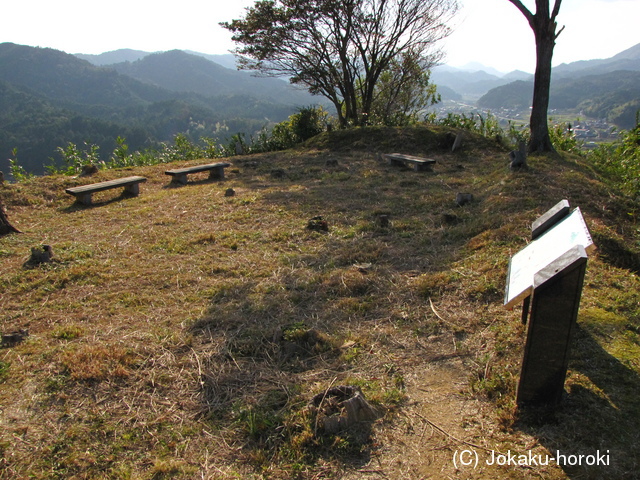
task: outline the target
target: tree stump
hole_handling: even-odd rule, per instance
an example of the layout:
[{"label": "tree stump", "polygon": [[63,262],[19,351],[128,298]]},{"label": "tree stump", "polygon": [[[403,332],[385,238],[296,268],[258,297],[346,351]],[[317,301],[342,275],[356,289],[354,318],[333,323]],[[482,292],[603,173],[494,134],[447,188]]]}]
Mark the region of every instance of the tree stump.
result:
[{"label": "tree stump", "polygon": [[526,142],[520,140],[518,150],[514,150],[509,153],[510,161],[510,170],[518,170],[527,167],[526,160],[527,156],[526,147]]},{"label": "tree stump", "polygon": [[6,212],[3,205],[0,200],[0,236],[6,235],[10,233],[21,233],[19,230],[11,225],[7,217]]},{"label": "tree stump", "polygon": [[358,424],[364,422],[371,422],[381,417],[380,413],[368,403],[359,387],[355,386],[337,386],[328,389],[324,392],[314,396],[309,405],[309,409],[315,418],[316,426],[322,429],[325,433],[334,434],[352,428]]}]

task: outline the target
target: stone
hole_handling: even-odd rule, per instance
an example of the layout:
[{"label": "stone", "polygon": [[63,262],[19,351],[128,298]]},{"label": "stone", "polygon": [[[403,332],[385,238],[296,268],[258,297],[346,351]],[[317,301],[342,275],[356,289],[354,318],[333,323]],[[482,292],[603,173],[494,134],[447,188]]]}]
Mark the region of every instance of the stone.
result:
[{"label": "stone", "polygon": [[527,167],[526,158],[527,158],[526,147],[526,142],[520,140],[518,150],[514,150],[509,153],[510,163],[510,170],[517,170],[522,169]]},{"label": "stone", "polygon": [[231,197],[235,196],[236,191],[232,188],[228,188],[225,192],[225,197]]},{"label": "stone", "polygon": [[328,232],[329,230],[328,223],[324,220],[322,216],[316,216],[309,220],[306,228],[310,230],[315,231]]},{"label": "stone", "polygon": [[2,347],[11,347],[16,345],[22,342],[25,338],[29,336],[29,331],[25,329],[21,329],[7,334],[3,334],[1,344]]},{"label": "stone", "polygon": [[473,194],[467,193],[457,193],[456,198],[456,204],[461,207],[468,204],[472,203],[474,201],[474,197]]},{"label": "stone", "polygon": [[456,136],[451,149],[452,153],[454,152],[461,147],[463,139],[463,137],[462,133],[458,133]]},{"label": "stone", "polygon": [[390,226],[390,222],[389,215],[383,214],[381,214],[376,216],[375,221],[377,227],[382,228],[387,228]]},{"label": "stone", "polygon": [[338,160],[336,159],[330,159],[326,160],[326,166],[329,167],[337,167],[338,165]]},{"label": "stone", "polygon": [[326,433],[335,434],[355,427],[359,424],[374,421],[381,417],[380,413],[367,401],[359,387],[346,385],[348,386],[336,386],[314,396],[309,404],[308,408],[316,420],[315,424]]},{"label": "stone", "polygon": [[35,247],[31,249],[31,256],[28,263],[32,265],[38,265],[43,263],[47,263],[51,262],[53,257],[53,253],[52,249],[50,245],[42,245],[42,247]]},{"label": "stone", "polygon": [[85,177],[93,175],[97,173],[98,173],[98,167],[92,164],[88,164],[83,166],[79,175],[79,177]]}]

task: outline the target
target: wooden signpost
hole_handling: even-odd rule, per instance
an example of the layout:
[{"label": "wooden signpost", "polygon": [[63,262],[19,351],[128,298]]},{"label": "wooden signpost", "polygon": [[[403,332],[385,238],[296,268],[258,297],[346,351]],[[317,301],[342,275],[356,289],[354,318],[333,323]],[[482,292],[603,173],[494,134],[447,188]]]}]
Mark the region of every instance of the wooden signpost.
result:
[{"label": "wooden signpost", "polygon": [[532,242],[512,257],[509,266],[504,305],[510,308],[523,301],[522,321],[528,324],[528,329],[517,396],[517,405],[555,404],[560,401],[564,388],[569,352],[571,334],[576,322],[588,255],[595,247],[579,208],[571,210],[568,202],[564,199],[532,224]]}]

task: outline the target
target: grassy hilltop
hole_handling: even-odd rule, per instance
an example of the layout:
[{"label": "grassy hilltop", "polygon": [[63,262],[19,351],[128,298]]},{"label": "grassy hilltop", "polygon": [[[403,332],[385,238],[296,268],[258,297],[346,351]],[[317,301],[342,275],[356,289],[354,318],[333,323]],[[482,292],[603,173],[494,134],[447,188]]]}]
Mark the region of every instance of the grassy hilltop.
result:
[{"label": "grassy hilltop", "polygon": [[[0,238],[0,322],[2,333],[27,328],[30,335],[21,343],[0,349],[0,478],[68,479],[387,478],[635,478],[640,456],[640,243],[637,206],[610,189],[579,156],[531,157],[527,171],[510,172],[507,151],[495,142],[468,134],[461,151],[449,152],[450,130],[422,127],[400,129],[370,128],[325,133],[290,151],[233,157],[224,182],[207,181],[206,174],[192,175],[188,186],[172,187],[163,171],[179,164],[102,171],[90,179],[51,176],[0,187],[0,194],[12,224],[24,232]],[[509,312],[502,307],[508,259],[529,242],[531,222],[563,198],[581,209],[598,248],[589,260],[563,403],[555,412],[516,412],[514,402],[525,334],[518,309]],[[338,385],[357,385],[383,416],[372,423],[335,435],[324,434],[308,405],[312,397]],[[609,451],[608,466],[487,466],[490,453],[589,455]],[[94,195],[94,207],[78,206],[64,188],[129,175],[147,176],[139,197],[124,199],[116,189]],[[389,166],[378,154],[395,152],[426,156],[438,161],[431,173]],[[38,266],[27,265],[31,247],[52,245],[54,261]],[[454,455],[462,450],[475,450],[481,458],[477,468],[455,466]],[[320,215],[327,223],[329,232],[306,229],[309,219]],[[475,201],[460,208],[454,204],[457,192],[473,193]]]}]

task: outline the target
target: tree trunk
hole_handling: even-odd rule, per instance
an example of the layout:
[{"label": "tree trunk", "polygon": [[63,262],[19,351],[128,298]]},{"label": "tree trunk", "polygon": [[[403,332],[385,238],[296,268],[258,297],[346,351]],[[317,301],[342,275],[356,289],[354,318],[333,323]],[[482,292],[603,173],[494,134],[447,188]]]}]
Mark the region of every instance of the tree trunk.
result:
[{"label": "tree trunk", "polygon": [[536,69],[534,79],[534,90],[530,123],[531,138],[528,147],[528,153],[541,152],[556,152],[550,138],[548,126],[548,112],[553,52],[556,39],[563,29],[556,33],[556,18],[559,13],[562,0],[555,0],[553,11],[550,7],[550,0],[536,0],[536,13],[534,14],[519,0],[508,0],[523,13],[534,33],[536,45]]},{"label": "tree trunk", "polygon": [[0,200],[0,237],[10,233],[22,233],[10,224],[6,215],[4,207]]},{"label": "tree trunk", "polygon": [[534,31],[536,39],[536,67],[534,79],[534,89],[530,122],[531,137],[528,147],[528,152],[555,152],[550,138],[548,124],[548,113],[553,52],[555,44],[555,25],[550,28],[548,19],[537,17],[536,22],[536,27]]}]

